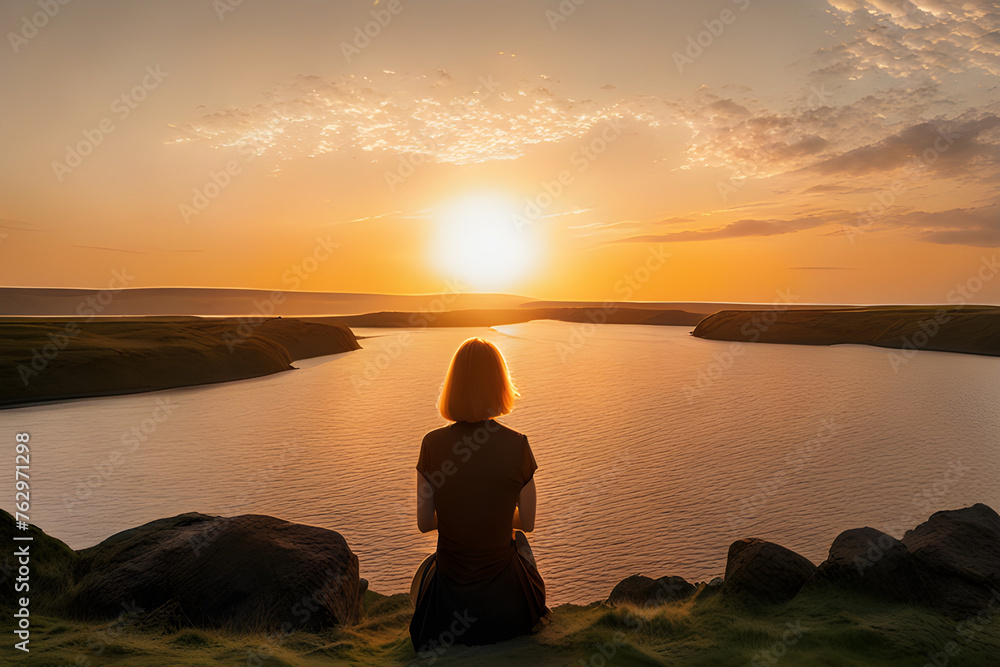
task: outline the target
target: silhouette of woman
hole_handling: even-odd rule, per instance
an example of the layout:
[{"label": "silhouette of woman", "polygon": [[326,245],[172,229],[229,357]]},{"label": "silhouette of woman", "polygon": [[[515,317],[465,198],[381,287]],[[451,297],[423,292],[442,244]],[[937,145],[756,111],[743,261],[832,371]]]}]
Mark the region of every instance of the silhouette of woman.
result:
[{"label": "silhouette of woman", "polygon": [[422,440],[417,466],[417,523],[421,532],[438,531],[437,550],[419,566],[410,591],[415,609],[409,628],[413,646],[418,653],[458,644],[487,644],[529,633],[546,613],[544,584],[523,531],[532,532],[535,523],[536,493],[533,475],[537,467],[527,437],[493,420],[512,411],[514,399],[519,395],[511,382],[505,361],[495,345],[480,338],[470,338],[460,345],[451,362],[438,404],[439,412],[453,424],[429,432]]}]

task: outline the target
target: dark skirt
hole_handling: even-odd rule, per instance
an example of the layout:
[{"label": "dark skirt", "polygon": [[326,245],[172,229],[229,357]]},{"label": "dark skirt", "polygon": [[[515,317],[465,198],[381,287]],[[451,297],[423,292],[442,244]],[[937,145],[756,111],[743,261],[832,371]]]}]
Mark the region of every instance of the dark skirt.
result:
[{"label": "dark skirt", "polygon": [[435,556],[429,557],[418,571],[415,581],[415,609],[409,628],[414,650],[421,655],[434,655],[454,644],[477,645],[494,643],[529,633],[546,613],[544,583],[534,563],[515,548],[512,540],[509,564],[496,575],[485,580],[462,582],[448,576],[438,568]]}]

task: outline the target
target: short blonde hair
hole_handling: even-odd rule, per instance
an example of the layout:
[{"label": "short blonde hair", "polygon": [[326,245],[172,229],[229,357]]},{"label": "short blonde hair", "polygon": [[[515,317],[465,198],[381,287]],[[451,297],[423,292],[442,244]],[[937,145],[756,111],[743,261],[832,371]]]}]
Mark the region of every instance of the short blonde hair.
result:
[{"label": "short blonde hair", "polygon": [[519,395],[511,380],[506,363],[499,349],[492,343],[476,336],[463,342],[451,360],[438,403],[438,408],[443,418],[456,422],[478,422],[508,414],[513,410],[514,401]]}]

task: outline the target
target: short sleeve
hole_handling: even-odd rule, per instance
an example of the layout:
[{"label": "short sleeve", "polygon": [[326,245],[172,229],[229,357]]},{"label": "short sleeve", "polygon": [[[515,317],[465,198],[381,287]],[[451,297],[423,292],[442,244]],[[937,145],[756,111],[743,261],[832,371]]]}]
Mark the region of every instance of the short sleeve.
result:
[{"label": "short sleeve", "polygon": [[432,468],[431,461],[431,455],[429,450],[428,437],[425,435],[421,443],[416,467],[417,471],[426,477],[428,476]]},{"label": "short sleeve", "polygon": [[538,467],[529,443],[527,437],[522,435],[523,445],[521,469],[523,484],[527,484],[533,477],[534,473]]}]

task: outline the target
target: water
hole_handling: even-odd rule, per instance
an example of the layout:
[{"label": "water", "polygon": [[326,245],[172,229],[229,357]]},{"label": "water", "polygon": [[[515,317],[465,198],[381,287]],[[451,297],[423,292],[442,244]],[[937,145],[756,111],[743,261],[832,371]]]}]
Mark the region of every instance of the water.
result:
[{"label": "water", "polygon": [[120,530],[187,511],[226,515],[261,513],[338,530],[360,558],[361,575],[380,593],[404,592],[419,561],[434,548],[434,534],[420,535],[415,526],[415,463],[422,434],[445,423],[433,408],[449,359],[461,340],[477,334],[496,342],[504,352],[523,396],[514,413],[500,421],[528,435],[538,462],[539,518],[531,540],[552,604],[590,602],[605,597],[620,579],[635,573],[706,580],[723,573],[729,543],[750,535],[773,540],[819,563],[839,531],[868,524],[898,536],[934,511],[983,502],[1000,509],[1000,359],[922,351],[894,371],[887,350],[861,346],[813,347],[757,344],[737,346],[730,364],[731,344],[695,339],[682,327],[604,326],[536,322],[490,329],[359,330],[365,350],[295,363],[300,370],[247,381],[0,411],[4,433],[31,432],[32,522],[75,548],[89,547]]}]

